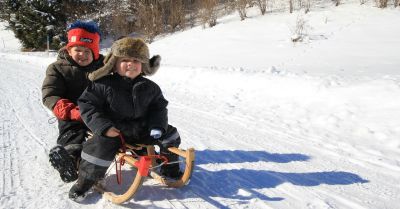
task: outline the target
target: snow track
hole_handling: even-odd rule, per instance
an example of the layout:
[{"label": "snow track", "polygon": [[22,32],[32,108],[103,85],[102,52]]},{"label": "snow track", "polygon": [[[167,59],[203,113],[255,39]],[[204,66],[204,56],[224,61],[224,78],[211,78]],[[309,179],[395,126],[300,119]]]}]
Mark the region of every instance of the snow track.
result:
[{"label": "snow track", "polygon": [[[166,188],[148,179],[132,200],[121,206],[128,208],[243,208],[255,209],[276,208],[282,209],[313,208],[397,209],[400,201],[400,83],[398,51],[400,47],[398,22],[400,17],[398,8],[378,9],[369,5],[349,4],[345,1],[339,7],[314,9],[302,17],[310,25],[309,40],[294,45],[289,40],[290,27],[296,20],[297,14],[274,12],[261,17],[254,7],[245,21],[239,21],[236,14],[219,19],[216,27],[204,30],[199,27],[164,37],[151,44],[151,53],[163,55],[162,66],[155,76],[149,77],[159,84],[169,102],[169,123],[177,127],[182,137],[182,148],[194,147],[196,151],[196,164],[190,184],[182,189]],[[45,53],[22,53],[16,51],[12,49],[0,49],[0,208],[58,208],[62,209],[85,208],[122,208],[101,198],[95,191],[81,205],[67,199],[71,184],[64,184],[48,161],[48,151],[55,145],[58,132],[54,116],[41,103],[41,87],[47,65],[56,58]],[[5,32],[0,30],[1,38]],[[325,37],[318,40],[313,37]]]},{"label": "snow track", "polygon": [[[395,157],[399,155],[399,151],[385,147],[372,151],[376,145],[368,138],[366,143],[361,143],[353,137],[351,129],[358,129],[358,123],[334,121],[325,126],[315,122],[320,117],[328,117],[320,108],[302,103],[295,99],[281,101],[282,94],[277,98],[267,92],[262,94],[246,89],[239,84],[233,89],[226,88],[230,82],[236,82],[238,72],[229,74],[213,73],[214,77],[222,76],[227,77],[225,85],[208,83],[200,87],[203,91],[197,91],[200,84],[196,81],[213,74],[212,69],[201,69],[201,73],[191,73],[181,77],[181,81],[172,79],[169,74],[182,74],[190,69],[171,67],[163,70],[154,78],[161,86],[170,103],[170,123],[178,128],[182,136],[182,147],[196,147],[196,165],[191,183],[187,187],[177,190],[163,187],[150,180],[146,182],[132,201],[127,203],[126,207],[188,208],[383,208],[399,199],[399,187],[394,186],[399,179],[398,173],[400,169]],[[105,200],[96,193],[91,194],[82,206],[67,200],[67,193],[71,184],[64,184],[59,180],[58,175],[50,166],[47,158],[48,150],[54,145],[57,134],[56,124],[51,123],[53,116],[41,103],[40,87],[44,76],[45,62],[29,61],[34,57],[27,57],[20,59],[3,59],[0,69],[3,74],[0,85],[1,98],[0,102],[1,166],[3,170],[0,183],[1,200],[0,204],[9,208],[51,208],[55,203],[61,208],[118,208]],[[288,79],[311,86],[318,86],[319,80],[296,76],[289,78],[263,74],[265,80],[258,77],[242,74],[249,79],[254,79],[252,83],[256,86],[267,81],[279,83]],[[345,111],[353,111],[352,117],[361,117],[356,108],[350,107]],[[334,110],[327,115],[335,115]],[[335,92],[335,88],[327,91]],[[354,102],[352,106],[360,105]],[[344,119],[350,119],[345,114]],[[377,198],[381,201],[371,201]],[[335,125],[343,126],[338,129]],[[54,197],[49,201],[48,196]]]},{"label": "snow track", "polygon": [[10,106],[2,102],[0,104],[2,108],[0,111],[0,114],[6,116],[7,120],[3,120],[1,126],[1,151],[2,155],[1,160],[1,166],[3,170],[1,177],[1,197],[6,198],[1,201],[9,201],[15,195],[15,191],[19,186],[18,184],[19,180],[19,176],[20,172],[15,159],[18,155],[15,144],[15,136],[11,133],[12,125],[12,119],[11,114],[7,114],[4,110]]}]

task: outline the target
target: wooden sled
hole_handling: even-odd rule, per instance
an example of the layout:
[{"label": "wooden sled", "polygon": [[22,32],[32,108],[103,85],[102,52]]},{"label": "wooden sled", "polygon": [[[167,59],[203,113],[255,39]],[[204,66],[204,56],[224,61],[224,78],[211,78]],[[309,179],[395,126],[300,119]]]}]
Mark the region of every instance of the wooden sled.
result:
[{"label": "wooden sled", "polygon": [[[155,155],[155,150],[153,145],[140,145],[139,148],[141,148],[146,147],[148,155],[146,156],[135,157],[131,155],[127,155],[121,152],[117,154],[117,159],[123,158],[126,164],[130,165],[133,169],[128,172],[134,172],[135,176],[129,182],[124,180],[123,184],[131,184],[128,188],[120,194],[116,194],[109,188],[105,188],[100,185],[96,185],[95,188],[98,191],[102,193],[105,198],[116,204],[121,204],[130,199],[134,196],[143,183],[146,177],[151,177],[160,183],[169,187],[177,188],[182,187],[188,184],[193,171],[194,166],[195,152],[193,148],[187,149],[189,150],[184,150],[174,147],[169,148],[169,152],[170,151],[176,154],[185,159],[185,168],[183,174],[181,178],[177,180],[172,180],[164,178],[152,169],[157,166],[156,159],[151,157]],[[137,150],[138,148],[127,144],[126,143],[127,151]],[[141,161],[150,161],[150,162],[145,163]]]}]

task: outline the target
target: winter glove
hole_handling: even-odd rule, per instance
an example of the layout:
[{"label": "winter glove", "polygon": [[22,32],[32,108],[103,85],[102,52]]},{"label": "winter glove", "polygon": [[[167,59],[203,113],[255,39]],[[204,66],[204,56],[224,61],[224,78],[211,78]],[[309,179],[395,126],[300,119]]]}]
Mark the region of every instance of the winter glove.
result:
[{"label": "winter glove", "polygon": [[53,109],[53,112],[56,117],[61,120],[66,120],[70,119],[70,111],[76,107],[76,105],[69,100],[67,99],[61,99],[57,101]]},{"label": "winter glove", "polygon": [[80,116],[79,107],[74,104],[74,103],[67,99],[62,99],[58,100],[53,109],[53,112],[56,117],[61,120],[71,120],[82,121],[81,117]]},{"label": "winter glove", "polygon": [[82,121],[81,114],[80,116],[79,106],[75,106],[75,108],[71,109],[70,114],[70,119],[73,120],[78,121]]},{"label": "winter glove", "polygon": [[154,138],[155,139],[159,139],[161,137],[162,133],[162,131],[158,129],[152,129],[150,132],[150,136]]}]

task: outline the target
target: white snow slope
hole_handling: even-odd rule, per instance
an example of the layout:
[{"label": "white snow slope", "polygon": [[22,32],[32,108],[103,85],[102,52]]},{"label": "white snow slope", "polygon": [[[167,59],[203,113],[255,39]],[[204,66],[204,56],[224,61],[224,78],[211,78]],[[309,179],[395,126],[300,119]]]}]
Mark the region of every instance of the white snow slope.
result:
[{"label": "white snow slope", "polygon": [[55,170],[51,168],[47,156],[50,148],[55,145],[58,132],[54,117],[41,103],[41,86],[47,65],[55,60],[55,56],[42,53],[22,53],[16,50],[19,46],[8,30],[1,29],[0,34],[4,44],[0,46],[0,170],[0,208],[122,208],[330,208],[397,208],[400,201],[400,37],[400,9],[382,9],[354,4],[345,4],[338,7],[317,8],[303,17],[307,22],[309,30],[303,43],[294,44],[290,42],[291,30],[299,14],[271,13],[261,17],[255,9],[249,13],[250,18],[240,22],[237,14],[223,17],[215,28],[203,29],[199,27],[162,38],[150,45],[151,53],[163,55],[163,66],[152,79],[159,83],[169,101],[170,123],[179,128],[183,141],[182,148],[194,147],[196,151],[196,166],[190,185],[180,189],[166,188],[149,179],[131,201],[121,206],[110,203],[93,191],[82,204],[69,201],[67,193],[72,184],[63,184]]}]

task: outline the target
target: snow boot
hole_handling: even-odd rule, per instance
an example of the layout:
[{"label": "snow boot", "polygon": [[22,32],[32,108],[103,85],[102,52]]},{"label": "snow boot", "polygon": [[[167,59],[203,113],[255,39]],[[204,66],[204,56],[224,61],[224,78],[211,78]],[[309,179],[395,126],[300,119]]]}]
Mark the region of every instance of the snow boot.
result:
[{"label": "snow boot", "polygon": [[147,156],[148,155],[147,150],[146,146],[145,148],[144,146],[143,148],[138,150],[134,150],[134,153],[139,156]]},{"label": "snow boot", "polygon": [[178,179],[183,176],[183,172],[180,171],[179,163],[177,161],[179,160],[179,156],[173,153],[169,152],[166,153],[162,152],[161,151],[161,155],[164,156],[168,159],[168,163],[173,163],[171,164],[166,164],[161,166],[160,172],[162,176],[173,179]]},{"label": "snow boot", "polygon": [[82,178],[78,178],[77,182],[72,186],[69,192],[69,198],[74,201],[76,202],[80,202],[84,200],[88,192],[93,186],[96,182],[93,180],[84,178],[80,177]]},{"label": "snow boot", "polygon": [[161,175],[168,178],[177,180],[181,178],[183,174],[182,170],[181,172],[180,169],[179,164],[176,163],[176,164],[163,165],[161,168],[160,173],[161,171]]},{"label": "snow boot", "polygon": [[56,146],[50,150],[49,156],[49,160],[51,164],[59,173],[62,180],[63,181],[67,183],[76,180],[78,177],[76,166],[74,159],[66,150],[65,148],[60,145]]}]

